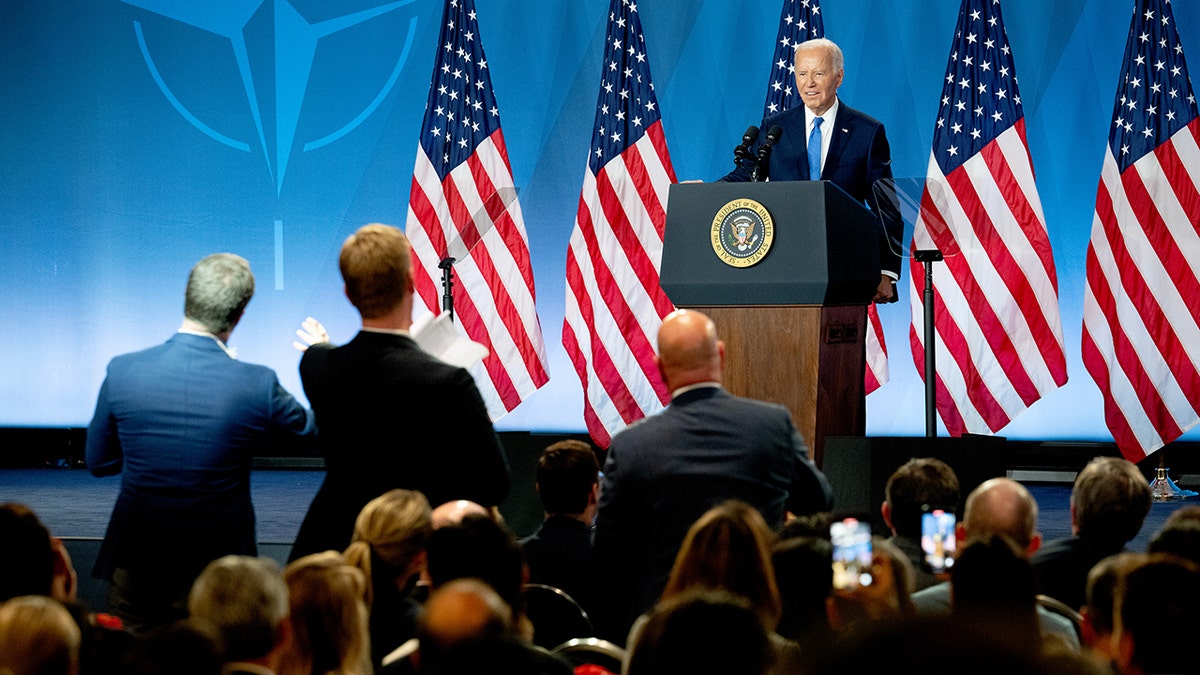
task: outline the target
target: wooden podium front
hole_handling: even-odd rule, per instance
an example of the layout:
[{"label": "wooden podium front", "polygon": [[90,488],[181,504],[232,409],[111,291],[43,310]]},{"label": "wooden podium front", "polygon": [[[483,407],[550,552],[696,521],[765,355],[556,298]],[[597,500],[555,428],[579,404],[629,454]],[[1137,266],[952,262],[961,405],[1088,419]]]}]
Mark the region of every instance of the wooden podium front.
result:
[{"label": "wooden podium front", "polygon": [[[681,184],[671,186],[661,274],[662,286],[676,307],[700,310],[712,318],[726,347],[725,387],[734,394],[778,403],[788,408],[817,465],[822,463],[826,436],[862,436],[865,432],[864,390],[866,307],[879,281],[878,224],[874,216],[837,187],[825,182]],[[736,199],[752,199],[767,209],[775,223],[774,243],[765,257],[753,266],[733,267],[718,257],[713,244],[714,215]]]}]

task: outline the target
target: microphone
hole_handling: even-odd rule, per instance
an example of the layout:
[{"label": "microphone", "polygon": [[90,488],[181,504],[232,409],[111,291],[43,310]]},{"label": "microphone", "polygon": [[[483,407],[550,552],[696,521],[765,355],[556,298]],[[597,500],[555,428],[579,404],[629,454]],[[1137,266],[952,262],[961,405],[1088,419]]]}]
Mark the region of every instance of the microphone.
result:
[{"label": "microphone", "polygon": [[751,181],[759,181],[768,177],[769,167],[769,160],[774,146],[783,134],[783,129],[778,125],[774,125],[768,131],[766,137],[760,145],[757,154],[757,164],[752,174]]},{"label": "microphone", "polygon": [[741,144],[735,148],[734,152],[735,156],[735,165],[740,165],[742,161],[752,158],[749,148],[757,138],[759,134],[759,128],[752,125],[744,132]]}]

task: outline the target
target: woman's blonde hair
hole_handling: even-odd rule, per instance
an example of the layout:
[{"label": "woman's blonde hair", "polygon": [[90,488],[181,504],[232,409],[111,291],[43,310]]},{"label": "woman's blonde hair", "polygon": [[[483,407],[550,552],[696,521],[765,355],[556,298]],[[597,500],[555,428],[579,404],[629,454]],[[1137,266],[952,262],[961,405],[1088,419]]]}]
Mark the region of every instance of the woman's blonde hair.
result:
[{"label": "woman's blonde hair", "polygon": [[424,495],[418,491],[394,489],[370,501],[360,512],[356,521],[352,542],[345,552],[345,562],[363,571],[366,579],[365,601],[370,605],[373,600],[373,558],[402,574],[408,569],[414,559],[423,551],[433,530],[430,504]]},{"label": "woman's blonde hair", "polygon": [[279,670],[280,675],[311,675],[315,673],[342,675],[370,675],[372,671],[370,658],[368,616],[364,595],[367,586],[362,571],[345,563],[343,557],[334,550],[303,557],[286,566],[284,573],[290,596],[292,639]]}]

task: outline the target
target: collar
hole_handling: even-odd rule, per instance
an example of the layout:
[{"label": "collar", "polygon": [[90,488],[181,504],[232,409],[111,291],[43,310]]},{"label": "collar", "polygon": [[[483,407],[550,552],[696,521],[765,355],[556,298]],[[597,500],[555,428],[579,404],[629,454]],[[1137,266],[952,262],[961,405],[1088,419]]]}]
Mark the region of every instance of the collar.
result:
[{"label": "collar", "polygon": [[236,360],[237,356],[236,348],[231,348],[213,334],[207,331],[194,330],[181,327],[177,332],[179,334],[184,334],[210,338],[232,359]]},{"label": "collar", "polygon": [[[823,129],[832,129],[832,122],[836,119],[837,113],[840,107],[840,98],[836,97],[830,108],[820,115],[823,120]],[[805,118],[805,128],[806,132],[805,139],[811,131],[814,119],[818,116],[813,111],[804,106]]]},{"label": "collar", "polygon": [[401,329],[391,329],[368,327],[361,327],[360,332],[367,332],[408,337],[412,337],[409,330]]},{"label": "collar", "polygon": [[720,382],[714,381],[704,382],[696,383],[677,388],[671,392],[671,396],[672,400],[688,392],[703,388],[712,388],[721,389],[723,388]]}]

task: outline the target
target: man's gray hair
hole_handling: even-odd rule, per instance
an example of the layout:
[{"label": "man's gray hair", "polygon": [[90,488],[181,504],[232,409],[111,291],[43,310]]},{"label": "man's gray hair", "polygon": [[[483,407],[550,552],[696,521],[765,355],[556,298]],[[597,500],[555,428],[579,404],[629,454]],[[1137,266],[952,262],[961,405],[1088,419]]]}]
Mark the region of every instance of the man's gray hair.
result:
[{"label": "man's gray hair", "polygon": [[235,555],[227,555],[210,563],[193,583],[188,599],[188,607],[191,618],[214,629],[221,640],[224,662],[253,660],[269,654],[276,646],[282,625],[289,613],[289,593],[279,565],[270,559]]},{"label": "man's gray hair", "polygon": [[814,38],[796,45],[794,58],[798,59],[802,51],[807,51],[815,49],[828,49],[830,52],[833,69],[835,73],[844,70],[844,56],[842,51],[838,45],[832,41],[826,38]]},{"label": "man's gray hair", "polygon": [[185,317],[199,323],[213,333],[218,334],[232,330],[254,293],[255,283],[248,261],[232,253],[219,253],[205,257],[193,267],[189,276],[185,296]]}]

